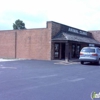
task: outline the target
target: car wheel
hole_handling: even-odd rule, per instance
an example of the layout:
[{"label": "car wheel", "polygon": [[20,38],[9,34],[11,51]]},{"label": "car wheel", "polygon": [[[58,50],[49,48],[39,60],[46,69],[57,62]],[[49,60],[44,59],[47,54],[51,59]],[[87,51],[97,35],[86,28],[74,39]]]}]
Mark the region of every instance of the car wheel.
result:
[{"label": "car wheel", "polygon": [[100,64],[100,59],[95,63],[98,65]]},{"label": "car wheel", "polygon": [[81,60],[81,64],[84,64],[83,60],[82,62]]}]

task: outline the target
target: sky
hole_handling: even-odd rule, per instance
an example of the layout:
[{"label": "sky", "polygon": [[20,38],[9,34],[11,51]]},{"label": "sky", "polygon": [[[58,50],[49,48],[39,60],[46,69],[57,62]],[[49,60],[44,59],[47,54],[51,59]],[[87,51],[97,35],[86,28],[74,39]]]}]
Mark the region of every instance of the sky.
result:
[{"label": "sky", "polygon": [[13,28],[13,23],[18,19],[22,20],[24,22],[27,29],[38,28],[45,28],[46,26],[46,22],[49,21],[54,21],[63,24],[80,29],[88,31],[91,30],[100,30],[100,0],[1,0],[0,5],[0,30],[12,30]]}]

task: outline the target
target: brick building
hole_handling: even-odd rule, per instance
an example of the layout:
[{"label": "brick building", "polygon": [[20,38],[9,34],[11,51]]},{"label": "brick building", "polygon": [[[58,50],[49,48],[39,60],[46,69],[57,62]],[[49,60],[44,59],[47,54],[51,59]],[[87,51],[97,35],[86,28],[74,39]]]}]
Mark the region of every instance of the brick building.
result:
[{"label": "brick building", "polygon": [[79,53],[82,47],[87,46],[100,46],[100,44],[98,40],[92,33],[88,32],[78,29],[65,25],[51,21],[48,21],[47,24],[46,28],[30,29],[20,30],[16,30],[0,31],[0,58],[18,58],[35,59],[45,60],[62,59],[68,59],[77,58],[79,57]]},{"label": "brick building", "polygon": [[88,31],[92,33],[93,38],[99,42],[100,42],[100,30],[94,30],[96,31],[91,30],[93,31]]}]

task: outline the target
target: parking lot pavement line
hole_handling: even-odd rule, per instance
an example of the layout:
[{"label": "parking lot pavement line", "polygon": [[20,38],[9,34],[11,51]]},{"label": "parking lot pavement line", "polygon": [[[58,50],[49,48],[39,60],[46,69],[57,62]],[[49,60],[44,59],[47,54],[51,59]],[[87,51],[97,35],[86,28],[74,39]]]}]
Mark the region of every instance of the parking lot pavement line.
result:
[{"label": "parking lot pavement line", "polygon": [[77,78],[75,79],[69,80],[67,81],[74,82],[84,80],[86,79],[84,78]]},{"label": "parking lot pavement line", "polygon": [[68,78],[62,80],[65,80],[63,81],[71,82],[75,82],[85,80],[85,78],[79,77],[79,78],[67,79]]},{"label": "parking lot pavement line", "polygon": [[50,75],[40,76],[36,78],[46,78],[58,76],[59,75],[55,74],[54,75]]},{"label": "parking lot pavement line", "polygon": [[3,67],[0,67],[2,69],[18,69],[15,67],[7,67],[1,66]]}]

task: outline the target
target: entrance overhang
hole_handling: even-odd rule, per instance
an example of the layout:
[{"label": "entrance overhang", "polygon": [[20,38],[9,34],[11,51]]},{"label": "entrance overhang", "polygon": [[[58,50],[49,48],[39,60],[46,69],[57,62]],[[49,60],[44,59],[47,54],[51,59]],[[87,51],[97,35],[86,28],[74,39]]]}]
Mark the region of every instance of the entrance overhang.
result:
[{"label": "entrance overhang", "polygon": [[96,40],[91,37],[78,35],[73,34],[69,33],[62,32],[62,33],[57,34],[53,39],[52,37],[52,41],[67,41],[65,42],[70,41],[81,42],[85,43],[94,44],[100,45],[100,43],[96,41]]}]

